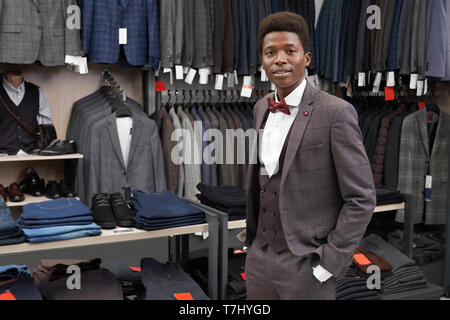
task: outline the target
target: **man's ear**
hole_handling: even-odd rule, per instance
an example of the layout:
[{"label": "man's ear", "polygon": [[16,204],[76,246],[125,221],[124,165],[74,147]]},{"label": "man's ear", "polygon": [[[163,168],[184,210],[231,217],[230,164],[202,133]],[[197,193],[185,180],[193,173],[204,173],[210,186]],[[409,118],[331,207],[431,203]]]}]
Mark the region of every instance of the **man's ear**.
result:
[{"label": "man's ear", "polygon": [[305,61],[305,67],[309,67],[311,63],[312,57],[312,53],[308,52],[309,53],[306,53],[304,57]]}]

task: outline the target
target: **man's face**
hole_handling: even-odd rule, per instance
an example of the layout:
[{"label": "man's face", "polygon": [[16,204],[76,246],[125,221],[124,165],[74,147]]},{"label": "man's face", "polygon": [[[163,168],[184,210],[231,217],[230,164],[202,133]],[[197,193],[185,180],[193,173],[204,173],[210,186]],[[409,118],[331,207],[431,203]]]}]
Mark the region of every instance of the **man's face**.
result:
[{"label": "man's face", "polygon": [[262,46],[262,65],[270,81],[275,84],[278,90],[288,90],[293,89],[303,80],[305,72],[305,68],[309,66],[311,61],[311,53],[305,53],[302,43],[298,35],[292,32],[282,31],[284,32],[272,32],[267,34],[264,38]]}]

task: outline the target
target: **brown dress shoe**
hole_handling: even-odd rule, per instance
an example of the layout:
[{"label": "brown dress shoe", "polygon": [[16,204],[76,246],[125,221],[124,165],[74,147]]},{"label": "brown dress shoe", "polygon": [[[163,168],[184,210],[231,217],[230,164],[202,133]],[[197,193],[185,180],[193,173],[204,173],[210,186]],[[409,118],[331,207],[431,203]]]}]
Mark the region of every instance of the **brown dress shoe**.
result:
[{"label": "brown dress shoe", "polygon": [[9,186],[8,195],[11,202],[20,202],[24,201],[25,198],[23,193],[18,184],[17,183],[13,183]]},{"label": "brown dress shoe", "polygon": [[7,202],[7,193],[2,184],[0,184],[0,198],[3,198],[4,201]]}]

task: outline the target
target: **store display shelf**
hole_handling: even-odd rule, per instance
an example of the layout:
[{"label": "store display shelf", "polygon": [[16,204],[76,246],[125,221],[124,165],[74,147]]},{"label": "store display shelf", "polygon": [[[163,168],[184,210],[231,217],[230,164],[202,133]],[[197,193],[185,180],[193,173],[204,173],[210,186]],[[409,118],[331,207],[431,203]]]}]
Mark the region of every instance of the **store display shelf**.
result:
[{"label": "store display shelf", "polygon": [[169,229],[151,231],[147,231],[133,228],[119,228],[112,230],[102,230],[102,235],[68,240],[42,243],[25,243],[14,245],[0,246],[0,255],[13,255],[36,252],[49,250],[75,248],[125,242],[139,240],[145,240],[158,238],[193,234],[199,232],[208,232],[210,226],[206,223],[198,225],[180,227]]},{"label": "store display shelf", "polygon": [[[13,202],[9,201],[6,203],[10,208],[15,207],[22,207],[28,204],[34,203],[38,203],[46,201],[48,201],[52,200],[44,196],[42,197],[34,197],[30,195],[26,194],[25,195],[25,200],[21,202]],[[76,199],[79,200],[79,198]]]},{"label": "store display shelf", "polygon": [[[396,204],[381,206],[376,207],[374,211],[374,213],[378,213],[392,211],[403,209],[405,209],[405,203],[400,203],[402,204]],[[244,220],[241,220],[237,221],[229,221],[228,224],[228,229],[230,230],[237,229],[241,229],[246,227],[246,221]]]},{"label": "store display shelf", "polygon": [[77,154],[72,154],[57,156],[51,156],[29,155],[17,155],[0,157],[0,163],[16,162],[31,161],[38,161],[59,160],[81,159],[84,157],[82,154],[76,153]]}]

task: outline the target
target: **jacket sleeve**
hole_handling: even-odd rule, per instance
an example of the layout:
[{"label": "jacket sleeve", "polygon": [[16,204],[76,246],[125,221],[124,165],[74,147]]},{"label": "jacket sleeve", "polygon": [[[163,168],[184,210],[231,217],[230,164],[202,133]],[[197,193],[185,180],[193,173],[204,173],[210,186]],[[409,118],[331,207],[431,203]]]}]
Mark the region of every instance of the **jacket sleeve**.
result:
[{"label": "jacket sleeve", "polygon": [[147,0],[147,11],[148,39],[148,46],[149,50],[148,54],[150,66],[155,70],[157,69],[160,61],[160,42],[159,23],[158,0]]},{"label": "jacket sleeve", "polygon": [[[69,18],[68,11],[72,15],[74,14],[79,15],[76,19],[81,19],[81,11],[78,6],[77,0],[64,0],[63,11],[64,22],[65,30],[64,34],[65,34],[65,55],[82,56],[83,53],[80,34],[80,30],[77,28],[82,26],[77,26],[73,29],[69,28],[67,23]],[[76,8],[75,12],[68,10],[70,8]]]},{"label": "jacket sleeve", "polygon": [[376,195],[371,168],[362,141],[362,135],[358,125],[357,114],[354,108],[347,103],[342,109],[337,112],[331,131],[331,149],[341,195],[344,203],[339,215],[335,230],[328,236],[328,243],[324,245],[320,265],[336,277],[343,277],[350,264],[355,250],[360,243],[373,214],[376,203]]},{"label": "jacket sleeve", "polygon": [[94,13],[94,1],[96,0],[83,0],[82,11],[82,38],[83,50],[85,54],[88,54],[89,52],[91,37],[93,25]]}]

